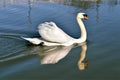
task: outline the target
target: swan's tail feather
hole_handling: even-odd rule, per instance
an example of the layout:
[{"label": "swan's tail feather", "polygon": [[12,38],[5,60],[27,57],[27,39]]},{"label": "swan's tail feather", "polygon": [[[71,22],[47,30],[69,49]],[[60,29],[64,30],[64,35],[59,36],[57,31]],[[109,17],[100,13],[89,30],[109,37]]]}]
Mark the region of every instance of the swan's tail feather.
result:
[{"label": "swan's tail feather", "polygon": [[28,41],[33,44],[38,45],[42,43],[42,42],[43,41],[38,38],[30,38],[20,37]]}]

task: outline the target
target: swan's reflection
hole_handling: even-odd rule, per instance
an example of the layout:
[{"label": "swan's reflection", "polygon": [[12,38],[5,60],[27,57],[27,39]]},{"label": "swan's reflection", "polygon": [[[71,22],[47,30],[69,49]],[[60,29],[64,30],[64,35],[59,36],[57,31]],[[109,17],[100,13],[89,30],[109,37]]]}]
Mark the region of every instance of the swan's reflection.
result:
[{"label": "swan's reflection", "polygon": [[82,70],[86,69],[88,65],[88,61],[84,61],[84,60],[86,56],[87,47],[86,43],[81,46],[82,50],[80,54],[80,57],[78,61],[78,67],[81,71]]},{"label": "swan's reflection", "polygon": [[[65,47],[61,46],[47,47],[39,47],[37,50],[37,52],[40,52],[36,54],[40,55],[39,56],[41,64],[54,64],[61,60],[62,59],[69,53],[72,48],[76,47],[76,45],[72,45],[70,46]],[[78,68],[81,70],[87,69],[86,68],[88,65],[88,61],[84,61],[84,60],[86,56],[87,47],[86,42],[83,43],[78,46],[81,46],[80,59],[79,57],[78,64]]]},{"label": "swan's reflection", "polygon": [[65,47],[60,46],[50,47],[43,47],[39,52],[41,53],[38,54],[40,57],[41,64],[52,64],[56,63],[65,57],[73,47],[73,45]]}]

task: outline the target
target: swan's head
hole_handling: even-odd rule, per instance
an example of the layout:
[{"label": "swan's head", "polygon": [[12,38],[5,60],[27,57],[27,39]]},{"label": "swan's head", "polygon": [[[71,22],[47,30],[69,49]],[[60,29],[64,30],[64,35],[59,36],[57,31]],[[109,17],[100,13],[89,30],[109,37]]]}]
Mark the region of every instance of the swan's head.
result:
[{"label": "swan's head", "polygon": [[88,20],[88,17],[86,13],[78,13],[77,16],[77,18]]}]

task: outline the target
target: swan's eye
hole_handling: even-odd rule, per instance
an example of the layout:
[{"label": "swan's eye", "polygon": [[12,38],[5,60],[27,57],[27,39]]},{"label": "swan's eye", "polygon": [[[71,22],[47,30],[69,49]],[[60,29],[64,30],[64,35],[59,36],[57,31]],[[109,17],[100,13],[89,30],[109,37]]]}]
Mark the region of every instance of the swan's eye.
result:
[{"label": "swan's eye", "polygon": [[88,18],[87,14],[83,14],[85,20],[88,20]]},{"label": "swan's eye", "polygon": [[88,17],[88,15],[87,14],[83,14],[84,17]]}]

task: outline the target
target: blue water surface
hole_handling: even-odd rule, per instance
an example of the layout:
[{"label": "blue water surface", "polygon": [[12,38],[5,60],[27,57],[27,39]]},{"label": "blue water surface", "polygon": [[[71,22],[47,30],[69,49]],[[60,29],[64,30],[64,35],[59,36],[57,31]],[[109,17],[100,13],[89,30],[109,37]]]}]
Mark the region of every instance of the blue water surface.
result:
[{"label": "blue water surface", "polygon": [[[120,43],[120,35],[119,37],[120,29],[120,15],[119,17],[120,11],[120,1],[118,0],[51,0],[54,2],[50,2],[50,0],[11,0],[5,1],[7,0],[1,0],[0,3],[0,59],[0,80],[119,80],[120,78],[119,73],[120,75],[120,63],[119,65],[120,57],[120,47],[119,49]],[[70,49],[67,55],[57,63],[55,64],[41,64],[41,59],[43,58],[39,55],[41,55],[43,50],[50,50],[54,48],[46,48],[39,46],[37,46],[33,45],[26,41],[21,38],[21,36],[28,37],[40,37],[37,30],[37,26],[41,23],[48,21],[52,21],[56,23],[61,29],[71,36],[75,38],[79,38],[80,36],[80,32],[81,32],[78,25],[76,21],[76,16],[78,12],[84,12],[88,14],[89,18],[89,20],[85,21],[84,19],[83,21],[86,27],[87,33],[87,50],[86,54],[85,61],[88,61],[89,65],[88,66],[85,70],[79,70],[77,63],[79,61],[82,50],[81,46],[75,47]],[[58,47],[59,50],[62,47]]]}]

